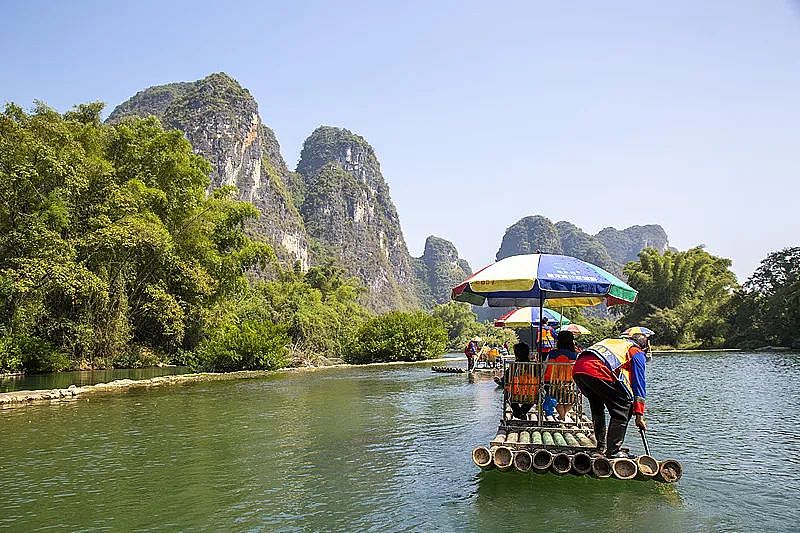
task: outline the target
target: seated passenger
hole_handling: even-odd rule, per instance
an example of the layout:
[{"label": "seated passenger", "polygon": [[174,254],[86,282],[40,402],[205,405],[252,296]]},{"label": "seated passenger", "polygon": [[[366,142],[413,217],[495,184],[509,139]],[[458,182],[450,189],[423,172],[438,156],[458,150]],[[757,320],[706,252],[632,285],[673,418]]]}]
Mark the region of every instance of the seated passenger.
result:
[{"label": "seated passenger", "polygon": [[[511,394],[519,390],[523,390],[528,387],[536,387],[538,384],[538,379],[533,376],[530,377],[535,381],[532,383],[524,383],[517,381],[513,378],[509,379],[507,375],[503,375],[503,382],[506,388]],[[521,342],[514,345],[513,349],[516,362],[530,362],[530,348],[525,342]],[[523,420],[527,420],[527,414],[534,405],[533,403],[521,403],[511,402],[510,404],[512,411],[514,417]],[[531,389],[528,392],[535,395],[535,391]],[[535,372],[535,368],[531,368],[531,371]]]},{"label": "seated passenger", "polygon": [[[577,358],[573,333],[569,331],[560,331],[558,335],[556,348],[548,353],[545,366],[544,379],[549,396],[556,399],[556,410],[561,420],[565,419],[566,413],[572,408],[574,400],[574,392],[572,386],[572,366]],[[549,363],[561,363],[553,365]]]}]

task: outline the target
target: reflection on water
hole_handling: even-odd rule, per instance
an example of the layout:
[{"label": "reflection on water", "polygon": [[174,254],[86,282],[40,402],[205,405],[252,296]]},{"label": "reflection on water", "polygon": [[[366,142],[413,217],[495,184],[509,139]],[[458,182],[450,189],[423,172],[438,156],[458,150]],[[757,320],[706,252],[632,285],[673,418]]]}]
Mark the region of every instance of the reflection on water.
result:
[{"label": "reflection on water", "polygon": [[[141,391],[61,405],[33,407],[0,412],[0,437],[5,445],[0,476],[11,490],[0,491],[0,525],[23,531],[50,526],[66,529],[247,530],[395,530],[494,531],[529,530],[568,531],[627,530],[650,531],[789,530],[797,527],[800,487],[796,473],[800,441],[785,422],[798,415],[798,390],[800,357],[792,354],[680,354],[657,357],[648,369],[650,444],[655,456],[680,458],[684,465],[684,478],[676,485],[477,470],[470,461],[470,449],[491,439],[500,416],[500,395],[489,375],[437,374],[422,366],[335,369],[246,381],[209,383]],[[630,430],[626,443],[639,451],[638,434]]]},{"label": "reflection on water", "polygon": [[61,372],[42,374],[35,374],[12,376],[6,376],[0,375],[0,392],[43,389],[67,388],[71,385],[82,386],[105,383],[119,379],[132,379],[136,380],[145,379],[168,375],[184,374],[192,371],[187,367],[181,366],[179,367],[154,367],[135,369],[116,369],[85,371]]}]

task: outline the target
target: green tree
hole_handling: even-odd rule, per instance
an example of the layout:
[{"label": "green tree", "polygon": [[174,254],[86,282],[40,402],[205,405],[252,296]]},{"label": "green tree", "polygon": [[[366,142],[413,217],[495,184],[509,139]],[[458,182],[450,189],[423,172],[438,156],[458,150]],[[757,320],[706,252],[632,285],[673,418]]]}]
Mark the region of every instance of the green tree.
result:
[{"label": "green tree", "polygon": [[[62,116],[40,103],[30,115],[11,103],[0,116],[0,337],[5,369],[34,369],[109,365],[137,346],[147,347],[171,358],[201,342],[211,307],[248,287],[246,271],[273,258],[268,245],[255,242],[244,234],[244,222],[258,215],[253,205],[233,200],[233,188],[221,188],[208,195],[210,164],[195,153],[180,131],[165,131],[156,119],[132,119],[110,127],[100,122],[101,103],[83,104]],[[35,346],[36,360],[27,360],[22,345]]]},{"label": "green tree", "polygon": [[730,325],[729,344],[733,346],[755,347],[769,344],[800,348],[800,247],[793,247],[770,253],[734,297],[728,310],[728,321]]},{"label": "green tree", "polygon": [[447,303],[438,305],[433,309],[431,314],[442,321],[448,333],[448,339],[447,348],[453,350],[459,351],[463,349],[469,339],[479,334],[483,331],[483,327],[477,321],[476,316],[468,303],[449,302]]},{"label": "green tree", "polygon": [[639,255],[639,261],[629,263],[623,268],[629,284],[639,291],[636,303],[626,307],[620,322],[621,327],[644,325],[656,331],[655,341],[659,344],[667,344],[675,346],[699,346],[708,347],[721,346],[724,342],[725,327],[720,322],[719,318],[731,298],[733,290],[738,287],[735,276],[730,270],[731,260],[711,255],[699,246],[683,252],[668,250],[661,254],[656,249],[644,249]]},{"label": "green tree", "polygon": [[415,361],[428,359],[444,354],[447,343],[447,333],[441,320],[421,311],[409,312],[394,311],[374,317],[363,324],[358,330],[353,350],[347,354],[346,361],[353,363],[369,363],[395,361]]}]

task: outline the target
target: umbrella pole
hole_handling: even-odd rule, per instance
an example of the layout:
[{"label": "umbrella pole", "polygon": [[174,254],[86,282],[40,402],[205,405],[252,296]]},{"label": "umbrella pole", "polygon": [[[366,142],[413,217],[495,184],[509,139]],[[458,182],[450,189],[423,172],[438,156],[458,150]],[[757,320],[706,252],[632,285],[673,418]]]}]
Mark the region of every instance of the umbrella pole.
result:
[{"label": "umbrella pole", "polygon": [[542,323],[543,315],[544,293],[542,293],[542,297],[540,301],[540,310],[539,321],[538,325],[539,331],[537,346],[538,357],[540,362],[542,361],[542,352],[543,330],[543,325]]},{"label": "umbrella pole", "polygon": [[[541,369],[540,379],[542,379],[544,374],[543,369],[544,368],[542,360],[542,352],[541,348],[543,336],[542,325],[543,307],[545,299],[544,298],[544,294],[543,291],[540,300],[540,312],[538,328],[539,335],[536,343],[537,347],[538,360],[537,365],[539,369]],[[540,389],[537,395],[537,423],[540,427],[543,425],[542,390]]]}]

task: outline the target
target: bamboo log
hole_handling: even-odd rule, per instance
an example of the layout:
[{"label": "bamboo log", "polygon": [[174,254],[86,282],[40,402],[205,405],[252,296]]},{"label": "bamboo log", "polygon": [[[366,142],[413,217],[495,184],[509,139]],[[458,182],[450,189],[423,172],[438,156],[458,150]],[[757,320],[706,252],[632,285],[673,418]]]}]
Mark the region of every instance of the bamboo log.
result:
[{"label": "bamboo log", "polygon": [[582,475],[589,474],[592,470],[592,460],[591,456],[583,452],[578,452],[573,456],[572,461],[572,468],[574,472],[578,475]]},{"label": "bamboo log", "polygon": [[635,462],[636,460],[638,471],[637,478],[642,479],[650,479],[656,476],[659,472],[659,464],[657,460],[651,456],[647,455],[641,455],[636,457]]},{"label": "bamboo log", "polygon": [[610,477],[612,472],[612,468],[611,464],[609,460],[603,456],[595,456],[592,460],[592,471],[593,475],[599,478],[606,478]]},{"label": "bamboo log", "polygon": [[553,446],[554,442],[553,437],[551,433],[547,431],[543,431],[542,434],[542,440],[544,445],[547,446]]},{"label": "bamboo log", "polygon": [[550,467],[553,461],[553,454],[549,451],[545,449],[540,449],[533,453],[532,466],[535,471],[542,472],[547,471]]},{"label": "bamboo log", "polygon": [[583,433],[576,433],[575,437],[576,437],[580,445],[580,446],[587,447],[592,447],[595,445],[594,444],[591,439],[590,439]]},{"label": "bamboo log", "polygon": [[518,442],[519,434],[520,433],[514,432],[509,432],[507,435],[505,442],[508,444],[513,444]]},{"label": "bamboo log", "polygon": [[578,447],[579,445],[578,441],[572,433],[564,433],[564,437],[568,446],[574,447]]},{"label": "bamboo log", "polygon": [[506,440],[507,432],[504,430],[499,429],[494,440],[494,441],[499,442],[505,442]]},{"label": "bamboo log", "polygon": [[561,475],[568,473],[572,467],[572,458],[568,454],[564,453],[558,453],[553,457],[553,461],[551,466],[551,470],[555,473]]},{"label": "bamboo log", "polygon": [[531,436],[530,432],[526,431],[520,431],[519,433],[519,437],[518,442],[521,444],[530,444],[531,440]]},{"label": "bamboo log", "polygon": [[513,459],[513,465],[515,469],[521,472],[527,472],[531,469],[533,462],[532,455],[528,451],[524,450],[520,450],[515,453]]},{"label": "bamboo log", "polygon": [[494,448],[490,449],[483,446],[478,446],[472,450],[472,459],[475,465],[485,470],[493,468],[493,452]]},{"label": "bamboo log", "polygon": [[625,458],[619,458],[617,459],[611,459],[611,470],[614,477],[623,480],[633,479],[637,474],[637,463],[631,459]]},{"label": "bamboo log", "polygon": [[553,437],[555,445],[566,447],[567,443],[563,434],[559,432],[553,432]]},{"label": "bamboo log", "polygon": [[513,451],[509,448],[505,446],[499,446],[494,450],[493,457],[493,465],[503,472],[511,468],[513,464]]},{"label": "bamboo log", "polygon": [[533,431],[531,435],[531,440],[532,444],[536,445],[540,445],[544,442],[542,440],[542,436],[541,432],[537,431]]},{"label": "bamboo log", "polygon": [[682,467],[681,463],[673,459],[667,459],[667,460],[660,462],[657,479],[667,483],[673,483],[678,481],[682,476]]}]

